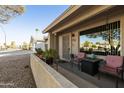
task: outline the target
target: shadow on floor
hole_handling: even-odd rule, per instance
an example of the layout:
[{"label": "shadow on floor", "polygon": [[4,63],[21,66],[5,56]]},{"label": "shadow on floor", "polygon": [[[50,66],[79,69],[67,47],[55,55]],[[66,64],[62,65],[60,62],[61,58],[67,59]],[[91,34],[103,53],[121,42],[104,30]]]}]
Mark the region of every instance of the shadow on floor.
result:
[{"label": "shadow on floor", "polygon": [[[101,74],[101,78],[102,79],[98,80],[98,75],[92,76],[83,72],[79,71],[76,65],[75,67],[74,65],[73,69],[70,64],[68,63],[70,62],[60,62],[59,65],[60,66],[65,69],[73,73],[83,79],[86,80],[91,83],[97,86],[97,87],[104,88],[115,88],[115,81],[116,81],[115,77],[112,76],[107,74]],[[117,87],[122,88],[124,88],[124,79],[123,82],[120,78],[119,80],[119,86]],[[69,79],[71,78],[67,78],[71,81],[74,81]],[[61,70],[60,68],[59,70]]]}]

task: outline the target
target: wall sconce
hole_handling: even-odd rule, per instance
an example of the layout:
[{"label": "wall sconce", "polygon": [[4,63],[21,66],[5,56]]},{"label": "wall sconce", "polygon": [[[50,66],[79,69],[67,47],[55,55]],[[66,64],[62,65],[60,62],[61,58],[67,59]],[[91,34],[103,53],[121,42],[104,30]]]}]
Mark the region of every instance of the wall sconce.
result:
[{"label": "wall sconce", "polygon": [[76,36],[74,35],[76,34],[72,33],[72,37]]}]

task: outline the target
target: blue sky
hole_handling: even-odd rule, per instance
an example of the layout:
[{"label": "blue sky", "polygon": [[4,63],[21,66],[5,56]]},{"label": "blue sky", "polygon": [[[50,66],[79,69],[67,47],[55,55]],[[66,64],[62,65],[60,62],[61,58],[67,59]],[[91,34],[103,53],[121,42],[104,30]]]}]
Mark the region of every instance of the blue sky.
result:
[{"label": "blue sky", "polygon": [[[41,31],[46,27],[53,21],[70,6],[62,5],[50,5],[52,6],[48,5],[49,6],[45,5],[37,6],[39,5],[34,5],[32,6],[26,6],[25,9],[26,7],[24,14],[20,16],[18,16],[15,18],[14,18],[8,22],[8,24],[3,25],[4,28],[6,32],[7,38],[7,42],[10,43],[11,41],[15,41],[17,43],[15,44],[20,44],[25,41],[29,42],[30,38],[31,35],[36,36],[42,36],[42,32]],[[0,41],[1,43],[4,42],[4,37],[3,33],[0,28],[1,33],[0,36]],[[40,29],[40,32],[37,32],[36,34],[35,30],[36,28]]]}]

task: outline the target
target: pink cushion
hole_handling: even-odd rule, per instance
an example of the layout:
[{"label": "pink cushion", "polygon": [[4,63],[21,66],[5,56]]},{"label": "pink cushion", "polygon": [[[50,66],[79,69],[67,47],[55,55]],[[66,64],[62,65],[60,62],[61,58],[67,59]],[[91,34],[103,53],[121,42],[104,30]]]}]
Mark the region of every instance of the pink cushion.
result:
[{"label": "pink cushion", "polygon": [[123,64],[123,57],[121,56],[116,56],[108,55],[106,58],[106,62],[107,64],[106,65],[113,68],[121,67]]},{"label": "pink cushion", "polygon": [[85,53],[81,52],[80,51],[77,55],[78,60],[79,59],[83,59],[86,55]]},{"label": "pink cushion", "polygon": [[111,74],[117,75],[118,74],[120,73],[121,69],[118,70],[118,72],[117,74],[117,69],[106,66],[102,66],[104,67],[99,68],[99,71],[103,72],[107,72]]},{"label": "pink cushion", "polygon": [[86,57],[86,54],[82,52],[80,52],[76,55],[75,55],[74,59],[76,63],[79,63],[82,59]]}]

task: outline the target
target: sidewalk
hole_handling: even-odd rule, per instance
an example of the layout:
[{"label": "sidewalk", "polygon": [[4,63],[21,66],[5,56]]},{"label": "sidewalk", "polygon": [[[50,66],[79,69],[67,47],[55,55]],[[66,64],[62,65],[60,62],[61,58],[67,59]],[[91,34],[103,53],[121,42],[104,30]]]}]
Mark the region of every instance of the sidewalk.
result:
[{"label": "sidewalk", "polygon": [[17,55],[28,54],[35,53],[33,51],[29,50],[8,50],[10,51],[6,50],[8,51],[3,51],[1,52],[0,50],[0,57],[5,56],[12,56]]},{"label": "sidewalk", "polygon": [[18,51],[22,49],[8,49],[6,50],[0,50],[0,55],[2,53],[11,52]]}]

